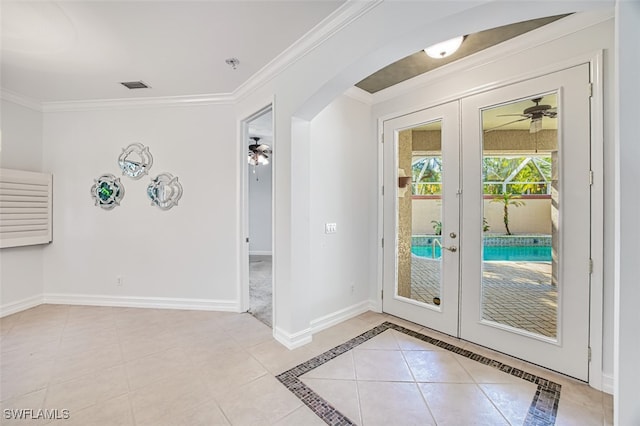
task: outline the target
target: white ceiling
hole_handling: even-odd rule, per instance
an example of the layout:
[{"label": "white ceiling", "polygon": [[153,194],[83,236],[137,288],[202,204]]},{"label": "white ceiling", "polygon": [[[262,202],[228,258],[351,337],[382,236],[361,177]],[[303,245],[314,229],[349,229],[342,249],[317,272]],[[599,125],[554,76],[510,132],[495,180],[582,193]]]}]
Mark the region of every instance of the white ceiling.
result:
[{"label": "white ceiling", "polygon": [[[1,52],[1,81],[3,90],[40,102],[217,94],[231,93],[340,6],[345,0],[233,1],[208,0],[202,1],[181,0],[165,1],[9,1],[1,0],[2,41]],[[152,89],[128,90],[118,82],[138,80],[146,82]],[[224,62],[229,57],[237,57],[240,63],[235,71]]]}]

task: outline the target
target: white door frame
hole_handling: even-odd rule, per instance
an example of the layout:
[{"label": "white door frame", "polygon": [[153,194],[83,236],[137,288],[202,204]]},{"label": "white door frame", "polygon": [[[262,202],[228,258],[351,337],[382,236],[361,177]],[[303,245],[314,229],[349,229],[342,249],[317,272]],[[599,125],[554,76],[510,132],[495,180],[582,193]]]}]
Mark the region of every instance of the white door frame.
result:
[{"label": "white door frame", "polygon": [[[249,280],[249,245],[248,241],[249,235],[249,176],[248,178],[249,167],[247,159],[247,152],[248,146],[246,145],[249,135],[249,123],[258,117],[262,116],[270,110],[273,112],[274,107],[273,103],[270,103],[240,121],[240,147],[239,151],[241,192],[241,213],[242,227],[240,246],[240,286],[238,295],[240,312],[247,312],[250,307]],[[274,210],[275,202],[274,204],[275,185],[273,185],[273,175],[272,173],[271,197],[272,223],[271,221],[272,239],[272,245],[271,249],[272,255],[272,325],[275,317],[275,304],[273,300],[275,292],[275,279],[274,268],[276,255],[273,235],[275,218]],[[275,174],[275,155],[271,156],[272,169]],[[274,119],[272,118],[271,125],[275,141]],[[272,150],[275,154],[275,143],[273,143]]]},{"label": "white door frame", "polygon": [[[506,80],[485,85],[452,92],[446,97],[428,100],[423,103],[409,106],[395,112],[377,118],[378,151],[378,219],[378,242],[382,241],[384,233],[383,221],[384,203],[381,189],[383,185],[383,151],[384,121],[469,96],[481,93],[582,64],[586,63],[590,64],[591,96],[591,153],[593,177],[591,212],[591,250],[593,265],[590,288],[589,342],[591,351],[591,361],[589,365],[589,386],[602,391],[604,385],[610,386],[610,383],[603,383],[603,361],[602,334],[603,330],[604,228],[604,171],[603,90],[603,50],[597,50],[590,53],[576,56],[563,61],[541,67]],[[377,278],[378,310],[382,312],[383,266],[384,257],[382,245],[378,243],[378,263]],[[426,87],[432,80],[422,80]]]}]

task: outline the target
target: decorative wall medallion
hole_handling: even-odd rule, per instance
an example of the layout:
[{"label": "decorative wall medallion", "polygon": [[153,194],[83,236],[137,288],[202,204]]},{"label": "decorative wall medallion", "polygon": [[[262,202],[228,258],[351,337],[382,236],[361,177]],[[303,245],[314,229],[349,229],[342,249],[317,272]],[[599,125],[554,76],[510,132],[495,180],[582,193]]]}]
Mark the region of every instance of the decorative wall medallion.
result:
[{"label": "decorative wall medallion", "polygon": [[177,205],[182,195],[183,190],[181,185],[178,181],[178,177],[174,177],[169,173],[162,173],[152,180],[152,181],[147,188],[147,194],[153,204],[163,210],[167,210]]},{"label": "decorative wall medallion", "polygon": [[123,149],[118,159],[118,163],[124,175],[128,176],[133,179],[138,179],[147,174],[153,163],[153,158],[150,153],[149,148],[139,143],[134,143]]},{"label": "decorative wall medallion", "polygon": [[119,205],[124,196],[125,192],[124,187],[120,181],[120,179],[111,174],[104,174],[99,177],[100,178],[94,179],[95,183],[91,188],[91,193],[92,197],[95,201],[95,205],[99,206],[106,210],[110,210]]}]

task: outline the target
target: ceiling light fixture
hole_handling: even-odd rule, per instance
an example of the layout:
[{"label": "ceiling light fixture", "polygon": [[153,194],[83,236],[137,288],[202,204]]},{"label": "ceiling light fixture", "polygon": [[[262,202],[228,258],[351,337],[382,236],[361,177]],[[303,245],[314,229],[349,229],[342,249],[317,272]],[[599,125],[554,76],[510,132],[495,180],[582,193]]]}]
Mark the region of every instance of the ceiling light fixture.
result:
[{"label": "ceiling light fixture", "polygon": [[235,70],[239,64],[239,60],[236,58],[228,58],[230,59],[226,59],[225,62]]},{"label": "ceiling light fixture", "polygon": [[458,50],[464,39],[464,36],[458,36],[458,37],[438,43],[424,49],[425,53],[429,56],[433,58],[440,59],[449,56]]}]

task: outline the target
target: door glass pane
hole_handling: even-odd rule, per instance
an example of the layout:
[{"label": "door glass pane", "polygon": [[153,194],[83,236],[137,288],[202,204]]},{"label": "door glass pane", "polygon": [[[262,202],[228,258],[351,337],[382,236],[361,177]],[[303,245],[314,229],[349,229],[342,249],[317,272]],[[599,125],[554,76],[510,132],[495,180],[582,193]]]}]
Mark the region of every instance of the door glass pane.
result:
[{"label": "door glass pane", "polygon": [[441,289],[441,264],[442,260],[441,249],[443,169],[441,145],[441,121],[436,121],[416,127],[401,131],[398,136],[398,249],[398,274],[397,295],[419,302],[435,306],[440,305]]},{"label": "door glass pane", "polygon": [[550,338],[557,338],[558,232],[559,203],[558,196],[558,134],[557,93],[549,93],[488,108],[482,111],[483,135],[483,244],[482,249],[483,261],[481,302],[482,319]]}]

